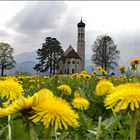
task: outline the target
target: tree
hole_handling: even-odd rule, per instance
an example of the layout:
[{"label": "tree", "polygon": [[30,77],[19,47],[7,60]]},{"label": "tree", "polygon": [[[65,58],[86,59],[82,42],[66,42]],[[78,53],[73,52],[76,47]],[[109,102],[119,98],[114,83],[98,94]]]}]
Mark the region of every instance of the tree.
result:
[{"label": "tree", "polygon": [[37,50],[37,55],[38,55],[37,59],[39,60],[39,63],[35,65],[34,69],[41,72],[45,72],[49,70],[50,72],[50,77],[53,74],[55,74],[56,70],[58,67],[58,62],[61,57],[62,56],[64,52],[61,46],[59,41],[55,38],[48,37],[45,39],[45,43],[42,44],[42,48]]},{"label": "tree", "polygon": [[98,36],[92,47],[93,54],[92,57],[91,61],[97,65],[95,66],[100,66],[104,69],[106,70],[113,69],[115,65],[116,66],[118,64],[117,61],[119,58],[120,52],[121,51],[117,50],[117,45],[114,44],[114,42],[110,36],[106,35],[100,35],[102,36]]},{"label": "tree", "polygon": [[14,68],[12,67],[15,67],[16,60],[15,62],[13,55],[14,50],[9,44],[5,43],[0,43],[0,62],[1,76],[3,76],[4,72],[4,70],[8,69],[7,70]]}]

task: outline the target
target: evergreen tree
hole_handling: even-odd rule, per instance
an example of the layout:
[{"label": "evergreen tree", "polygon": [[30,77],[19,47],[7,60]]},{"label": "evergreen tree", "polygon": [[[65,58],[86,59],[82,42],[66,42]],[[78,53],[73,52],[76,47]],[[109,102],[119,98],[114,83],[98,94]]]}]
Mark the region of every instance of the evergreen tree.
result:
[{"label": "evergreen tree", "polygon": [[61,46],[59,41],[55,38],[48,37],[45,39],[45,43],[42,44],[42,48],[37,50],[37,55],[38,55],[37,59],[39,60],[39,63],[35,65],[34,69],[40,72],[45,72],[49,70],[50,72],[50,77],[51,75],[56,73],[56,69],[58,68],[58,62],[60,58],[63,54],[64,52]]}]

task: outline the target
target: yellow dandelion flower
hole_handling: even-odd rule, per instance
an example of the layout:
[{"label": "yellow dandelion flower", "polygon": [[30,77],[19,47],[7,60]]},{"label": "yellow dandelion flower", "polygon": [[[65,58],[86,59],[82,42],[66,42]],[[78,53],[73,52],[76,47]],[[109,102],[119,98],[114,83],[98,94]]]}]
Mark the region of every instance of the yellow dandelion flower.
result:
[{"label": "yellow dandelion flower", "polygon": [[9,107],[3,108],[1,108],[0,111],[0,117],[6,116],[19,112],[23,113],[22,112],[28,113],[27,112],[28,109],[29,111],[34,104],[33,99],[33,97],[32,99],[29,95],[26,99],[26,97],[23,97],[19,98],[12,102],[13,103],[8,106]]},{"label": "yellow dandelion flower", "polygon": [[70,95],[72,92],[71,88],[67,85],[63,85],[65,84],[62,85],[58,87],[57,88],[62,92],[68,95]]},{"label": "yellow dandelion flower", "polygon": [[131,60],[130,63],[132,67],[133,70],[135,70],[140,61],[140,58],[135,58]]},{"label": "yellow dandelion flower", "polygon": [[95,76],[95,75],[99,74],[95,71],[94,72],[93,70],[91,75]]},{"label": "yellow dandelion flower", "polygon": [[86,74],[86,71],[81,71],[80,75],[81,74]]},{"label": "yellow dandelion flower", "polygon": [[17,98],[18,97],[22,96],[23,92],[23,90],[22,85],[21,85],[17,82],[13,80],[7,80],[3,81],[0,81],[0,95],[3,99],[5,97],[11,100],[13,100]]},{"label": "yellow dandelion flower", "polygon": [[109,81],[105,79],[101,80],[100,80],[96,87],[96,92],[98,96],[101,96],[105,94],[109,94],[113,92],[114,88],[114,85]]},{"label": "yellow dandelion flower", "polygon": [[100,66],[96,68],[98,69],[97,70],[101,71],[102,69],[102,67]]},{"label": "yellow dandelion flower", "polygon": [[8,107],[8,101],[7,101],[3,103],[2,102],[2,106],[5,108]]},{"label": "yellow dandelion flower", "polygon": [[47,127],[45,128],[52,127],[56,129],[56,130],[59,129],[64,129],[62,128],[68,129],[69,126],[75,128],[79,126],[79,124],[77,120],[79,118],[78,115],[79,114],[76,114],[74,110],[71,109],[71,107],[68,102],[67,102],[61,98],[53,96],[51,97],[52,96],[48,97],[47,101],[42,102],[42,103],[35,107],[33,107],[34,110],[36,114],[31,117],[32,121],[36,123],[40,121]]},{"label": "yellow dandelion flower", "polygon": [[121,110],[126,110],[124,109],[130,108],[133,112],[134,110],[139,108],[140,100],[140,84],[138,83],[125,83],[127,84],[122,84],[118,86],[115,87],[115,89],[114,93],[107,95],[106,99],[105,100],[105,105],[107,109],[114,107],[115,107],[115,111],[117,112]]},{"label": "yellow dandelion flower", "polygon": [[72,104],[74,107],[75,108],[79,109],[80,110],[87,110],[88,109],[90,104],[88,100],[82,97],[77,97],[73,99]]},{"label": "yellow dandelion flower", "polygon": [[41,90],[33,95],[34,96],[23,97],[22,95],[22,97],[17,99],[14,101],[13,101],[11,105],[6,107],[6,108],[1,109],[3,108],[1,108],[0,113],[1,118],[3,116],[5,116],[19,112],[24,113],[28,113],[28,111],[30,112],[32,111],[32,107],[36,106],[40,104],[48,99],[48,97],[52,97],[53,95],[53,94],[50,90],[46,89],[43,89]]},{"label": "yellow dandelion flower", "polygon": [[75,91],[74,94],[74,98],[79,97],[81,97],[80,93],[77,91]]},{"label": "yellow dandelion flower", "polygon": [[107,74],[106,70],[102,69],[101,72],[104,76],[105,75]]},{"label": "yellow dandelion flower", "polygon": [[125,73],[125,66],[123,65],[119,67],[119,69],[122,75],[123,74]]},{"label": "yellow dandelion flower", "polygon": [[46,99],[50,96],[54,96],[53,95],[52,91],[51,91],[47,89],[41,89],[41,90],[34,94],[32,97],[34,101],[34,106],[37,105],[45,100],[48,100]]}]

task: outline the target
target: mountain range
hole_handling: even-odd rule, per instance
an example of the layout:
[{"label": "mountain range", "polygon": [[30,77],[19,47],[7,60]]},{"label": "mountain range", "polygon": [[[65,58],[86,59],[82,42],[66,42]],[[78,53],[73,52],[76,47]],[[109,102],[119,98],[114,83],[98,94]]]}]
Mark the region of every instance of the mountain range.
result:
[{"label": "mountain range", "polygon": [[[16,67],[13,69],[7,72],[10,74],[13,74],[17,72],[24,72],[32,74],[35,74],[36,72],[33,68],[37,62],[37,58],[36,60],[37,56],[35,49],[34,51],[30,52],[25,52],[15,55],[14,56],[14,57],[16,61]],[[89,56],[88,54],[85,62],[85,71],[86,69],[87,73],[91,73],[93,68],[95,69],[96,67],[97,66],[93,65],[90,59],[90,55],[91,57],[90,53]],[[130,67],[130,60],[129,60],[125,62],[120,60],[119,63],[119,65],[125,65],[126,67]],[[111,71],[114,72],[117,76],[118,74],[118,69],[116,66],[115,70]]]}]

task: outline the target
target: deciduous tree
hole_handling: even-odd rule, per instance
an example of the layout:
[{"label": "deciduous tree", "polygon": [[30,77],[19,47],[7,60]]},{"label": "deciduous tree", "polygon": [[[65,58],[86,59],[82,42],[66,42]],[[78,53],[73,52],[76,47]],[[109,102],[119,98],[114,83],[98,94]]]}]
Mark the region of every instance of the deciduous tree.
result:
[{"label": "deciduous tree", "polygon": [[4,70],[8,70],[14,68],[12,67],[16,67],[15,66],[16,61],[14,60],[13,53],[14,50],[9,44],[5,43],[0,43],[0,62],[1,76],[4,74]]},{"label": "deciduous tree", "polygon": [[117,45],[115,45],[113,40],[110,36],[106,35],[100,35],[102,36],[98,36],[92,47],[93,54],[92,55],[92,59],[91,59],[94,64],[96,64],[96,66],[100,66],[104,69],[106,70],[113,69],[115,65],[116,66],[117,65],[117,61],[119,58],[120,52],[117,48]]}]

